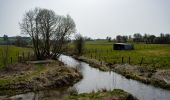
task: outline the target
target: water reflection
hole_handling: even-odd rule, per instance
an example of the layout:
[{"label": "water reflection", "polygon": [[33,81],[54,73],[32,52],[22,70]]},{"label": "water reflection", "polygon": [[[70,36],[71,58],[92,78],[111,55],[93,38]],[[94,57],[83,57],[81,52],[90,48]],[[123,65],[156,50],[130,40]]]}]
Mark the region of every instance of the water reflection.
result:
[{"label": "water reflection", "polygon": [[134,80],[128,79],[127,79],[121,75],[118,74],[113,72],[104,72],[100,71],[97,69],[91,67],[87,64],[83,62],[80,62],[70,57],[62,55],[61,58],[63,59],[67,59],[63,62],[66,64],[71,67],[78,66],[80,67],[80,71],[81,71],[83,75],[83,79],[79,82],[74,85],[75,88],[77,89],[78,93],[81,93],[95,91],[103,89],[111,90],[117,88],[122,89],[132,94],[141,100],[170,100],[170,90],[166,90],[158,88],[148,85],[144,84]]},{"label": "water reflection", "polygon": [[47,90],[34,92],[30,92],[25,94],[16,95],[11,97],[12,100],[49,100],[47,99],[53,100],[60,99],[64,97],[65,96],[67,96],[71,94],[69,93],[77,92],[76,88],[72,87],[68,87],[59,89],[55,89],[51,90],[53,89]]}]

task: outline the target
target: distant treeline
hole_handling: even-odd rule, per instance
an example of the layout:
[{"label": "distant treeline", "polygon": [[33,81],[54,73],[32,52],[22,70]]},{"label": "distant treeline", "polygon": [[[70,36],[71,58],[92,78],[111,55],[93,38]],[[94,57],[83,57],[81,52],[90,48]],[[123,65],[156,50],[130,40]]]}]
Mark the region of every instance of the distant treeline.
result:
[{"label": "distant treeline", "polygon": [[117,35],[116,38],[112,39],[111,37],[107,36],[106,39],[93,39],[86,37],[85,38],[86,41],[90,41],[91,39],[91,41],[96,40],[107,40],[109,42],[113,42],[111,41],[116,42],[123,43],[130,42],[139,43],[154,44],[170,44],[170,35],[169,33],[165,34],[161,33],[160,36],[151,35],[149,34],[145,34],[143,35],[139,33],[136,33],[132,35]]},{"label": "distant treeline", "polygon": [[120,35],[116,36],[116,39],[113,39],[117,42],[140,42],[148,44],[170,44],[170,34],[168,33],[169,34],[165,34],[161,33],[160,36],[158,36],[147,34],[142,35],[139,33],[135,33],[132,38],[132,36],[122,36]]},{"label": "distant treeline", "polygon": [[23,47],[31,44],[31,38],[29,37],[23,37],[19,36],[9,37],[6,35],[2,36],[4,37],[0,37],[0,45],[8,45],[6,44],[11,45],[15,45],[21,47]]},{"label": "distant treeline", "polygon": [[162,33],[158,36],[147,34],[141,35],[143,34],[137,33],[135,33],[135,34],[127,36],[128,35],[117,35],[116,38],[112,39],[112,38],[108,36],[104,39],[92,39],[88,37],[83,38],[87,41],[100,40],[107,40],[109,42],[116,42],[123,43],[130,42],[139,43],[154,44],[170,44],[170,35],[169,33],[163,34],[165,33]]}]

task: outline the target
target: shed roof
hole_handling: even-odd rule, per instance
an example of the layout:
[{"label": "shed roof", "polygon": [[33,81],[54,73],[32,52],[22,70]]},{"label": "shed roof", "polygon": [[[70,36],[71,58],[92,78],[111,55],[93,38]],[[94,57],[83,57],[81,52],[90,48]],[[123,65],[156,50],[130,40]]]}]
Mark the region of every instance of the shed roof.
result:
[{"label": "shed roof", "polygon": [[125,43],[113,43],[115,44],[126,45],[131,45],[133,44]]}]

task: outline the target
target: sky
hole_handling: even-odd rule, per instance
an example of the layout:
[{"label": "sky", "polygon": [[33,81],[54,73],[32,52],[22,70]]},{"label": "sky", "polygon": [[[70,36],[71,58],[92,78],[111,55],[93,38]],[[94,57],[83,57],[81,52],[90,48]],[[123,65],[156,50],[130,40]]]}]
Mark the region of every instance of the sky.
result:
[{"label": "sky", "polygon": [[33,9],[36,7],[45,8],[53,10],[56,14],[61,15],[65,15],[69,14],[72,17],[76,24],[77,33],[79,33],[85,36],[93,38],[105,38],[109,36],[113,38],[117,35],[133,35],[134,33],[138,33],[145,34],[143,33],[153,34],[157,36],[161,33],[170,33],[170,0],[0,0],[0,36],[6,35],[11,36],[21,35],[19,24],[22,20],[24,13],[31,9]]}]

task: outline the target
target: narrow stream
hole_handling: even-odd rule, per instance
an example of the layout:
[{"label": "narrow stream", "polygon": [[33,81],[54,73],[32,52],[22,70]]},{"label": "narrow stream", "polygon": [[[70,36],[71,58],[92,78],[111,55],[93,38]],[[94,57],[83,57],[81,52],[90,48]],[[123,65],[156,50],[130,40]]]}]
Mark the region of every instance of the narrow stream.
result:
[{"label": "narrow stream", "polygon": [[79,61],[78,61],[71,57],[63,55],[61,55],[59,59],[61,61],[70,67],[72,67],[76,68],[82,73],[83,77],[83,79],[78,82],[71,87],[65,88],[66,89],[54,90],[49,90],[41,91],[37,93],[30,92],[25,94],[17,95],[10,98],[15,98],[19,97],[24,100],[31,100],[35,99],[36,100],[40,100],[45,97],[53,98],[57,97],[61,97],[63,96],[72,89],[76,89],[78,92],[79,93],[86,93],[103,89],[111,90],[116,89],[122,89],[130,93],[135,96],[140,100],[170,100],[170,90],[166,90],[149,85],[147,85],[137,81],[129,79],[127,79],[121,75],[118,74],[114,72],[103,72],[95,68],[93,68],[86,63]]}]

